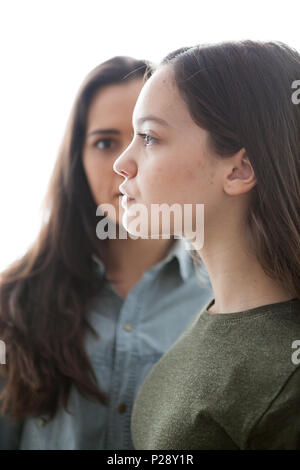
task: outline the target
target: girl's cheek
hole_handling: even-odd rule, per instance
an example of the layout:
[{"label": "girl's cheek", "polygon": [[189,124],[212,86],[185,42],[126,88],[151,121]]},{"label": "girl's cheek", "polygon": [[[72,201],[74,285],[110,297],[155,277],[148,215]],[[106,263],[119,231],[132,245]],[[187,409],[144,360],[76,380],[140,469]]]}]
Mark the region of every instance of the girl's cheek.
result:
[{"label": "girl's cheek", "polygon": [[151,170],[152,169],[148,169],[144,174],[144,180],[146,183],[154,184],[163,179],[161,178],[165,178],[167,177],[166,173],[161,166],[156,168]]}]

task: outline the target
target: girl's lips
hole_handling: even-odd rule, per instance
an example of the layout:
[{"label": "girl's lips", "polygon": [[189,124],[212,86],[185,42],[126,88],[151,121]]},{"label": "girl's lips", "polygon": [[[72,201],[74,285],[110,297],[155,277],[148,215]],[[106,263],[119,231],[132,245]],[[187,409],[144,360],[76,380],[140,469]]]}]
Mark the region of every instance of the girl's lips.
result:
[{"label": "girl's lips", "polygon": [[124,187],[121,186],[123,185],[120,185],[119,190],[123,195],[125,195],[130,199],[135,199],[131,197],[130,194],[128,194]]}]

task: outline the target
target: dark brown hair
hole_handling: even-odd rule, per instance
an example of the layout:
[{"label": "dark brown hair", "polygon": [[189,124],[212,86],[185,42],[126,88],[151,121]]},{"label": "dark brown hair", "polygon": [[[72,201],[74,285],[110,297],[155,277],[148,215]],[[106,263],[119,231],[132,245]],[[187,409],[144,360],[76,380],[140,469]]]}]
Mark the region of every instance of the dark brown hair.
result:
[{"label": "dark brown hair", "polygon": [[46,219],[36,240],[26,254],[11,265],[0,276],[0,338],[6,342],[6,365],[2,365],[0,370],[5,385],[1,394],[1,412],[10,414],[13,419],[23,419],[29,416],[43,414],[52,417],[61,404],[67,409],[67,400],[73,382],[82,394],[105,404],[108,398],[99,387],[91,364],[84,347],[84,339],[87,329],[93,331],[86,319],[93,297],[101,291],[101,280],[91,256],[98,251],[100,241],[96,235],[96,204],[92,196],[82,164],[82,151],[85,139],[87,115],[94,96],[99,89],[107,85],[143,78],[151,69],[151,64],[128,57],[114,57],[98,66],[89,73],[79,91],[73,107],[51,180],[45,202]]},{"label": "dark brown hair", "polygon": [[292,83],[300,77],[300,56],[297,51],[280,42],[259,42],[247,40],[239,42],[226,42],[213,45],[204,45],[178,50],[165,57],[160,66],[170,66],[173,70],[176,85],[195,123],[209,132],[209,137],[213,150],[221,157],[231,156],[243,147],[246,151],[255,173],[257,182],[254,188],[247,219],[250,237],[257,258],[267,275],[281,282],[289,292],[300,298],[300,106],[292,103]]}]

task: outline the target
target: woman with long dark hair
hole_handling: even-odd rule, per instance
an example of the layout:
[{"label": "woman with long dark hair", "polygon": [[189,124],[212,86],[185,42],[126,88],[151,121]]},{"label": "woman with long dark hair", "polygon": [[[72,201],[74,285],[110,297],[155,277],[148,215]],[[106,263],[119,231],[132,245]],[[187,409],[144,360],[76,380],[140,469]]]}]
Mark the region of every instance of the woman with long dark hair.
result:
[{"label": "woman with long dark hair", "polygon": [[6,346],[6,365],[0,365],[1,385],[0,448],[37,449],[132,449],[129,425],[133,400],[140,385],[153,365],[173,343],[190,320],[211,295],[209,284],[199,289],[199,281],[193,267],[193,261],[181,240],[170,239],[99,238],[98,223],[104,220],[105,211],[99,214],[96,207],[107,205],[116,210],[110,221],[122,228],[122,212],[119,186],[123,179],[113,171],[113,163],[132,140],[132,112],[150,64],[127,57],[114,57],[92,70],[82,85],[74,104],[47,194],[44,220],[39,236],[25,255],[10,266],[1,274],[0,291],[0,337]]},{"label": "woman with long dark hair", "polygon": [[[300,107],[292,98],[295,82],[300,76],[300,56],[298,52],[279,42],[241,41],[188,48],[169,54],[145,85],[138,99],[133,116],[135,136],[131,144],[115,163],[115,170],[127,179],[123,184],[133,197],[148,208],[154,202],[189,204],[204,204],[204,244],[198,251],[206,266],[212,282],[214,297],[199,314],[173,346],[152,370],[138,394],[133,413],[133,439],[137,449],[300,449],[300,369],[295,348],[300,338]],[[124,214],[128,218],[133,210],[129,206]],[[184,227],[186,236],[190,236],[190,225]],[[174,226],[172,234],[179,228]]]}]

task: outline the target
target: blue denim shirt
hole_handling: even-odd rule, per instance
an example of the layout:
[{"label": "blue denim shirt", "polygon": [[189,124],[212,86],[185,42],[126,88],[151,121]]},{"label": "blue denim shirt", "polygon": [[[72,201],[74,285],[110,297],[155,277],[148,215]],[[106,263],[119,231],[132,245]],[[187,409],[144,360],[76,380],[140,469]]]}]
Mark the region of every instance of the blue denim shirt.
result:
[{"label": "blue denim shirt", "polygon": [[143,277],[131,290],[124,300],[106,279],[104,264],[95,258],[96,268],[105,279],[101,295],[95,299],[89,315],[89,321],[101,337],[97,338],[88,332],[86,336],[86,348],[95,371],[99,385],[110,397],[108,407],[104,406],[98,402],[83,397],[73,385],[68,404],[71,414],[61,408],[48,424],[43,416],[36,418],[28,418],[24,422],[16,424],[6,417],[0,417],[0,449],[133,449],[130,430],[130,421],[133,403],[140,386],[154,365],[176,340],[188,324],[201,309],[213,296],[209,279],[205,267],[201,268],[203,281],[199,280],[194,268],[193,262],[183,240],[178,239],[174,244],[165,259],[144,273]]}]

